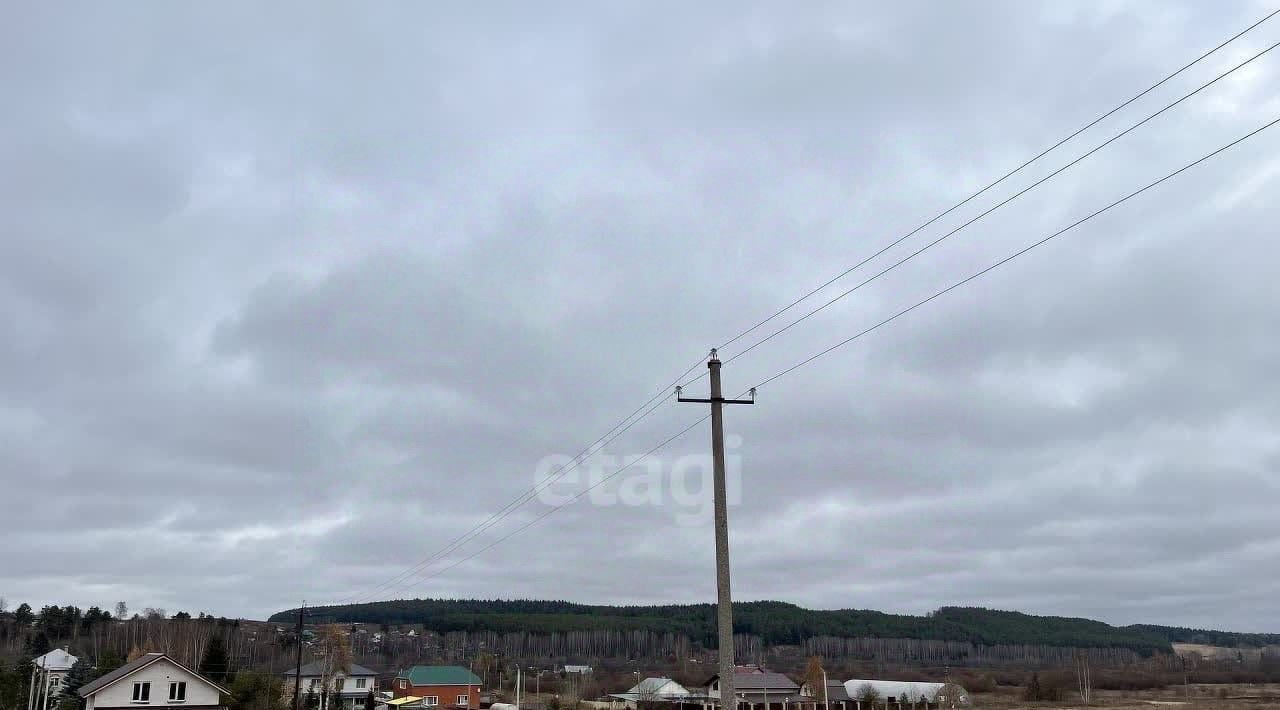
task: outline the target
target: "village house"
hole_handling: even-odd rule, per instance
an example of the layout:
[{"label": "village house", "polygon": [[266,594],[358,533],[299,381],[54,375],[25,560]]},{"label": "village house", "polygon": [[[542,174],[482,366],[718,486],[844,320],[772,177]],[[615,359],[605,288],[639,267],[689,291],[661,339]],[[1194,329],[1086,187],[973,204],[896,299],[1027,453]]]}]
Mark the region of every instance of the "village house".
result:
[{"label": "village house", "polygon": [[801,699],[798,710],[849,710],[856,710],[847,691],[845,684],[839,680],[827,679],[826,684],[826,694],[822,693],[821,687],[815,687],[807,682],[801,685],[799,695]]},{"label": "village house", "polygon": [[60,649],[55,649],[32,660],[33,664],[45,681],[45,693],[42,697],[42,702],[36,702],[36,708],[43,707],[48,708],[56,705],[58,696],[62,691],[65,684],[67,675],[78,660],[78,658],[70,654],[68,647]]},{"label": "village house", "polygon": [[[302,666],[300,689],[304,697],[311,695],[320,699],[321,707],[325,710],[374,710],[368,707],[368,699],[371,691],[376,689],[377,673],[367,668],[356,664],[351,664],[348,670],[333,672],[329,680],[328,687],[324,688],[325,665],[323,661],[318,661]],[[286,694],[291,695],[295,686],[295,676],[298,676],[297,669],[290,669],[284,673]],[[336,694],[339,703],[330,705],[330,702]]]},{"label": "village house", "polygon": [[400,699],[412,696],[422,698],[421,707],[445,706],[478,710],[482,682],[480,678],[466,668],[459,666],[414,666],[398,673],[392,682],[392,691],[395,698]]},{"label": "village house", "polygon": [[[797,684],[784,674],[773,672],[755,665],[737,666],[734,676],[734,683],[737,702],[734,707],[738,710],[783,710],[802,702]],[[722,702],[720,688],[720,677],[717,673],[705,683],[706,700],[703,707],[710,708],[720,706]]]},{"label": "village house", "polygon": [[220,698],[230,691],[161,653],[148,653],[81,687],[77,693],[85,700],[84,710],[108,710],[130,708],[136,710],[141,707],[181,707],[185,710],[225,710]]},{"label": "village house", "polygon": [[663,677],[647,677],[624,693],[612,694],[609,698],[622,701],[627,708],[636,709],[643,703],[661,702],[666,703],[681,704],[692,697],[692,693],[684,686],[669,678]]}]

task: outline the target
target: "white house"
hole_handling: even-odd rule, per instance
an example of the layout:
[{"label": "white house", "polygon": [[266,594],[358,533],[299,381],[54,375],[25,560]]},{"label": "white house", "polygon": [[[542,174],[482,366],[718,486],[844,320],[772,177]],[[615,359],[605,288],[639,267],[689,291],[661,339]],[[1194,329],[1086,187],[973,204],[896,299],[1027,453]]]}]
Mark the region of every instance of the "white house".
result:
[{"label": "white house", "polygon": [[45,693],[41,700],[35,702],[35,707],[43,707],[48,708],[57,704],[56,698],[62,692],[67,675],[78,660],[78,658],[69,654],[68,647],[53,650],[36,658],[32,662],[37,673],[43,678],[46,686]]},{"label": "white house", "polygon": [[163,707],[208,710],[223,710],[221,696],[230,692],[162,653],[149,653],[81,687],[78,692],[85,701],[85,710],[107,710],[117,708]]},{"label": "white house", "polygon": [[[377,673],[367,668],[353,663],[347,671],[334,672],[330,678],[329,687],[324,689],[325,666],[323,660],[302,666],[301,671],[301,693],[313,695],[321,699],[321,707],[327,710],[374,710],[366,707],[370,692],[376,689]],[[291,669],[284,673],[286,692],[291,694],[295,686],[296,669]],[[330,697],[335,692],[340,698],[340,707],[328,704]]]},{"label": "white house", "polygon": [[614,694],[609,697],[624,701],[629,708],[635,708],[642,701],[678,702],[683,699],[690,697],[691,693],[688,689],[670,678],[662,677],[649,677],[644,679],[624,693]]}]

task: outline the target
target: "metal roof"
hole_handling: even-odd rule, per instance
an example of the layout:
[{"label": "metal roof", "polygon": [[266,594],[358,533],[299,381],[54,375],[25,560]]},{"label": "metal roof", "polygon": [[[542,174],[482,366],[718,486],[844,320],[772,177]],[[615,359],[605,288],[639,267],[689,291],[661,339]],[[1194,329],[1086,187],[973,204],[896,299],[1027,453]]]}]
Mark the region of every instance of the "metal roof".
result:
[{"label": "metal roof", "polygon": [[[768,671],[754,671],[744,672],[740,671],[734,674],[734,685],[736,691],[766,689],[784,691],[793,691],[798,690],[799,686],[784,674]],[[709,679],[706,684],[708,686],[720,679],[718,674]]]},{"label": "metal roof", "polygon": [[[325,671],[325,666],[323,661],[317,661],[302,666],[301,671],[301,676],[323,676]],[[360,665],[352,663],[349,670],[343,672],[344,677],[369,676],[377,676],[376,672]],[[290,677],[297,674],[297,668],[290,668],[283,674]]]},{"label": "metal roof", "polygon": [[[851,698],[856,699],[862,687],[868,685],[875,689],[882,699],[890,697],[900,699],[908,695],[925,699],[931,702],[936,702],[939,691],[943,690],[948,685],[943,683],[861,679],[854,679],[845,682],[845,688]],[[958,690],[960,697],[956,700],[961,703],[968,703],[968,694],[961,686],[954,684],[949,684]]]},{"label": "metal roof", "polygon": [[[827,687],[826,695],[826,699],[833,700],[846,700],[851,699],[848,693],[844,683],[838,680],[828,679],[826,683]],[[813,692],[808,697],[814,697],[818,699],[823,699],[817,688],[807,688],[809,684],[805,683],[802,687],[802,695],[805,688]]]},{"label": "metal roof", "polygon": [[440,685],[481,685],[482,680],[468,669],[460,666],[414,666],[397,674],[396,679],[407,679],[411,685],[417,686]]},{"label": "metal roof", "polygon": [[68,653],[67,650],[59,648],[48,652],[36,658],[32,661],[36,666],[46,670],[57,671],[61,671],[70,670],[78,660],[78,658]]}]

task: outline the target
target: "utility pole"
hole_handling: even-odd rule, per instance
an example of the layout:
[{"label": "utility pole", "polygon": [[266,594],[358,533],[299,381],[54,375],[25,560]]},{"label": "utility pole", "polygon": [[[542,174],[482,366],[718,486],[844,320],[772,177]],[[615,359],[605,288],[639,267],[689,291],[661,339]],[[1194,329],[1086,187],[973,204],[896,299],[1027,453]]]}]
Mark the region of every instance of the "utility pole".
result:
[{"label": "utility pole", "polygon": [[829,689],[825,667],[822,667],[823,687],[823,694],[825,710],[830,710],[829,693]]},{"label": "utility pole", "polygon": [[42,658],[41,665],[41,670],[39,682],[40,684],[37,693],[37,710],[47,710],[48,702],[48,689],[49,681],[46,661]]},{"label": "utility pole", "polygon": [[1187,703],[1190,703],[1189,682],[1189,678],[1187,664],[1187,659],[1184,657],[1180,657],[1184,679],[1184,697]]},{"label": "utility pole", "polygon": [[32,675],[29,684],[29,689],[27,710],[33,710],[35,703],[35,693],[37,686],[38,672],[38,668],[34,663],[32,666]]},{"label": "utility pole", "polygon": [[736,710],[734,644],[731,599],[727,504],[723,424],[723,404],[754,404],[755,388],[750,389],[750,400],[726,400],[722,393],[720,368],[722,363],[718,358],[716,350],[712,348],[708,362],[710,385],[710,398],[681,398],[681,388],[676,388],[677,402],[711,403],[711,415],[714,485],[714,524],[716,560],[719,681],[722,710]]},{"label": "utility pole", "polygon": [[295,682],[293,704],[293,710],[299,710],[301,698],[300,692],[301,686],[301,677],[303,637],[305,609],[306,609],[304,600],[298,611],[298,615],[296,627],[297,650],[296,657]]}]

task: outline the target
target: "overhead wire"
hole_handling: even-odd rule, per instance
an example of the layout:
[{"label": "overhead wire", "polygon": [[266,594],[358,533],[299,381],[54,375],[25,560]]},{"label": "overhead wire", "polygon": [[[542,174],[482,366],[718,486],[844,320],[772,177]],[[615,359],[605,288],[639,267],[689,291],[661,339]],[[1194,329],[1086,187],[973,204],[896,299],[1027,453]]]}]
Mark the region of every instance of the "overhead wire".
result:
[{"label": "overhead wire", "polygon": [[1232,67],[1092,148],[1069,162],[916,250],[764,337],[757,340],[747,347],[735,353],[723,362],[727,364],[745,355],[899,267],[1001,208],[1083,161],[1152,120],[1170,110],[1279,47],[1278,41]]},{"label": "overhead wire", "polygon": [[808,357],[761,381],[756,387],[761,388],[807,365],[829,353],[873,332],[924,305],[956,289],[961,287],[1104,213],[1251,138],[1280,122],[1280,118],[1276,118],[1225,145],[1126,195],[1059,230],[1019,250],[955,283],[851,336]]},{"label": "overhead wire", "polygon": [[657,393],[604,434],[581,451],[566,464],[562,464],[533,486],[511,500],[505,506],[408,569],[364,592],[344,597],[335,603],[353,603],[361,599],[402,586],[403,582],[414,577],[417,573],[474,539],[533,498],[543,490],[553,484],[648,416],[664,403],[655,401],[669,394],[671,388],[694,369],[702,365],[704,361],[699,359],[668,386]]},{"label": "overhead wire", "polygon": [[875,259],[974,199],[984,194],[1045,156],[1158,88],[1256,28],[1280,13],[1277,8],[1226,40],[1196,57],[1162,78],[1038,153],[980,189],[935,215],[923,223],[816,287],[721,344],[718,349],[724,349],[763,326],[844,277]]},{"label": "overhead wire", "polygon": [[[984,275],[1138,196],[1164,183],[1280,123],[1278,117],[1238,138],[1092,212],[1067,226],[1009,255],[1000,260],[873,325],[761,381],[754,389],[759,389],[809,364],[827,354],[873,332],[924,305],[979,278]],[[482,554],[530,528],[556,512],[572,504],[590,492],[676,440],[709,418],[709,414],[703,416],[661,442],[639,457],[629,462],[564,502],[551,507],[535,518],[477,550],[424,577],[422,582],[436,577]],[[737,395],[744,397],[750,390]]]},{"label": "overhead wire", "polygon": [[[419,579],[415,581],[425,581],[492,548],[505,540],[579,499],[588,492],[636,464],[640,459],[634,460],[559,506],[550,508],[514,532],[502,537],[495,542],[483,548],[478,552],[451,564],[445,569],[426,577],[422,577],[421,571],[433,563],[442,560],[511,514],[517,509],[534,498],[539,492],[597,453],[640,421],[651,414],[664,403],[659,401],[655,406],[653,403],[671,391],[671,387],[676,385],[695,369],[704,363],[704,359],[700,358],[673,381],[672,385],[655,394],[616,424],[603,435],[591,443],[572,459],[570,463],[560,467],[483,521],[449,543],[389,580],[383,582],[368,591],[343,598],[343,602],[369,597],[394,588],[400,587],[416,576]],[[1000,184],[1054,150],[1131,104],[1280,13],[1280,9],[1273,11],[1208,51],[1200,55],[1160,80],[1043,150],[1033,157],[1006,173],[981,189],[939,213],[909,232],[760,321],[729,339],[719,347],[723,349],[748,335],[845,276],[878,257],[942,218]],[[980,276],[1005,262],[1000,262],[924,300],[857,335],[811,357],[763,381],[760,387],[777,379],[823,355]],[[708,418],[704,416],[641,456],[642,460],[686,433],[695,426]],[[771,334],[764,339],[734,355],[730,360],[735,359],[814,314],[814,310],[782,329]],[[1177,173],[1167,176],[1140,191],[1122,199],[1121,202],[1171,177]],[[1146,119],[1143,122],[1151,119],[1190,96],[1188,95]],[[1221,151],[1229,145],[1182,169],[1185,170]],[[1276,47],[1273,45],[1244,63],[1247,63]],[[1079,158],[1070,165],[1099,150],[1102,146]],[[1014,258],[1022,253],[1015,254],[1004,261]],[[1112,204],[1103,210],[1109,209],[1120,202]],[[1112,138],[1110,142],[1120,137],[1123,133]],[[1087,217],[1083,222],[1102,212]],[[855,290],[865,284],[866,282],[849,291]],[[873,278],[877,278],[885,272],[882,272]],[[1058,234],[1052,235],[1041,243]],[[1126,130],[1126,133],[1138,126]],[[817,311],[831,303],[825,304]],[[1066,168],[1059,169],[1055,174]],[[1034,248],[1038,243],[1027,249]],[[1237,143],[1245,138],[1238,139]],[[1077,225],[1072,225],[1070,229]]]}]

